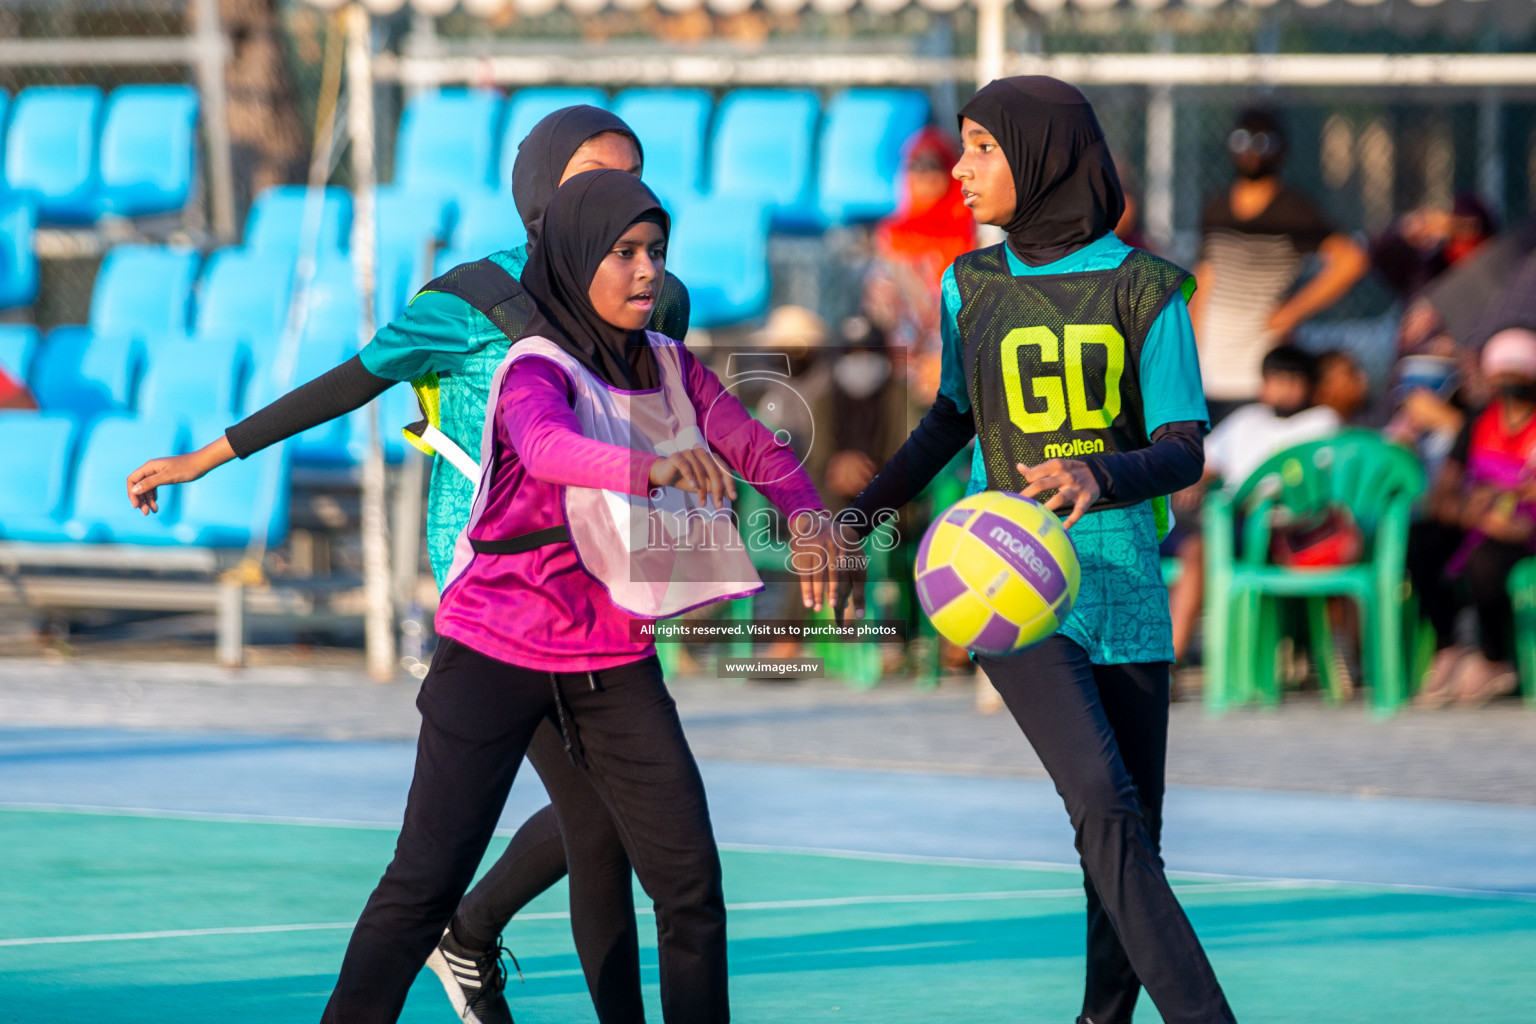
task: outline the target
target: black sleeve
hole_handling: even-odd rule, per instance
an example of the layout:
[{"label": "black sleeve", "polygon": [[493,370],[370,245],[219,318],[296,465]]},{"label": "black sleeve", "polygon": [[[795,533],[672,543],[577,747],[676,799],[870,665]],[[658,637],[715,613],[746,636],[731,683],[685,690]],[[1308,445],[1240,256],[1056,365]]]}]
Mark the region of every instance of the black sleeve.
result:
[{"label": "black sleeve", "polygon": [[271,445],[362,407],[397,382],[373,374],[365,368],[359,356],[355,356],[344,363],[286,394],[226,430],[225,436],[236,455],[242,459]]},{"label": "black sleeve", "polygon": [[1465,418],[1463,426],[1459,432],[1447,456],[1448,459],[1465,466],[1469,460],[1472,432],[1476,414],[1469,411]]},{"label": "black sleeve", "polygon": [[848,509],[839,514],[839,519],[849,521],[862,536],[867,536],[877,524],[875,516],[882,511],[899,509],[918,495],[975,435],[975,421],[971,412],[960,412],[950,398],[941,393],[921,422]]},{"label": "black sleeve", "polygon": [[1201,478],[1204,466],[1204,450],[1202,440],[1202,425],[1193,421],[1180,421],[1159,426],[1153,433],[1151,446],[1135,451],[1082,457],[1099,484],[1102,500],[1124,503],[1133,503],[1171,494],[1197,483]]}]

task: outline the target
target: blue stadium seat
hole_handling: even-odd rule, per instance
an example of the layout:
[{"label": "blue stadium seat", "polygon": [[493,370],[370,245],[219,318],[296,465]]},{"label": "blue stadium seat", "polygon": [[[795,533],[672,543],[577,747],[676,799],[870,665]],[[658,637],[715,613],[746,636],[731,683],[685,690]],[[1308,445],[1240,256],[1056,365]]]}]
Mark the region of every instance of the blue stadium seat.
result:
[{"label": "blue stadium seat", "polygon": [[608,104],[607,95],[596,87],[529,87],[518,90],[508,102],[500,138],[499,179],[492,183],[499,189],[510,189],[511,178],[519,144],[542,118],[558,109],[582,104],[606,108]]},{"label": "blue stadium seat", "polygon": [[435,259],[434,274],[439,276],[457,266],[483,258],[488,254],[483,251],[475,251],[453,247],[448,247],[439,251]]},{"label": "blue stadium seat", "polygon": [[180,210],[188,199],[194,178],[195,130],[198,106],[198,92],[186,85],[132,85],[116,88],[107,100],[101,137],[99,162],[101,210],[123,216],[138,216]]},{"label": "blue stadium seat", "polygon": [[399,317],[414,295],[431,277],[431,263],[424,258],[413,259],[403,252],[392,253],[380,252],[375,268],[375,329]]},{"label": "blue stadium seat", "polygon": [[431,266],[431,255],[436,243],[447,237],[452,205],[392,186],[382,186],[376,194],[377,246],[381,262],[408,260],[412,267],[412,275],[424,283]]},{"label": "blue stadium seat", "polygon": [[775,204],[774,225],[797,230],[820,225],[813,203],[815,125],[820,111],[817,95],[809,90],[737,90],[726,95],[718,106],[713,145],[710,194]]},{"label": "blue stadium seat", "polygon": [[358,346],[360,306],[353,265],[346,257],[318,262],[307,291],[307,302],[300,342],[301,348],[323,345],[338,351],[345,349],[355,351]]},{"label": "blue stadium seat", "polygon": [[[26,486],[0,487],[0,537],[8,540],[55,541],[66,539],[62,519],[73,474],[75,419],[67,414],[9,411],[0,413],[0,478],[12,481],[26,481]],[[126,502],[120,481],[120,496]],[[123,472],[124,480],[131,469]]]},{"label": "blue stadium seat", "polygon": [[35,326],[28,324],[0,324],[0,366],[16,379],[25,382],[29,382],[34,358],[40,346],[40,333]]},{"label": "blue stadium seat", "polygon": [[526,231],[510,193],[482,191],[461,195],[458,201],[455,229],[451,237],[451,248],[458,251],[475,253],[474,259],[524,244],[527,239]]},{"label": "blue stadium seat", "polygon": [[212,254],[208,259],[200,290],[194,332],[197,338],[238,338],[246,340],[259,359],[275,350],[285,327],[293,282],[292,260],[275,256],[258,256],[237,248],[227,248]]},{"label": "blue stadium seat", "polygon": [[132,410],[144,364],[144,345],[139,339],[130,335],[98,335],[85,326],[62,326],[52,330],[34,360],[30,380],[33,392],[42,410],[66,412],[85,417],[108,412]]},{"label": "blue stadium seat", "polygon": [[[22,195],[0,195],[0,308],[29,305],[36,299],[39,281],[39,267],[33,248],[33,233],[36,226],[36,209],[30,198]],[[0,119],[4,109],[0,108]]]},{"label": "blue stadium seat", "polygon": [[99,334],[136,334],[152,346],[162,338],[183,339],[188,335],[192,292],[201,258],[195,249],[180,247],[142,245],[118,245],[108,252],[98,273],[92,295],[89,324]]},{"label": "blue stadium seat", "polygon": [[818,197],[821,213],[832,224],[874,220],[889,214],[896,206],[895,187],[903,145],[928,122],[929,104],[926,95],[918,91],[898,89],[851,89],[836,95],[828,105],[821,135]]},{"label": "blue stadium seat", "polygon": [[223,419],[219,432],[239,418],[243,407],[243,392],[250,374],[251,355],[246,345],[238,339],[179,340],[167,342],[152,352],[140,386],[136,406],[140,417],[157,418],[211,416]]},{"label": "blue stadium seat", "polygon": [[[243,548],[250,542],[253,528],[259,532],[264,525],[267,545],[278,545],[287,533],[290,491],[288,446],[285,442],[221,467],[218,472],[177,488],[181,493],[177,521],[170,531],[179,543],[216,548]],[[215,418],[191,420],[191,436],[194,440],[215,437],[229,425]]]},{"label": "blue stadium seat", "polygon": [[701,190],[706,148],[708,123],[713,104],[712,96],[702,89],[633,89],[620,94],[614,102],[614,112],[634,129],[644,148],[644,180],[666,201],[682,203]]},{"label": "blue stadium seat", "polygon": [[11,190],[31,193],[36,198],[40,220],[73,223],[94,222],[99,212],[99,180],[97,172],[97,146],[102,99],[101,89],[91,86],[28,87],[16,96],[6,137],[4,182]]},{"label": "blue stadium seat", "polygon": [[74,541],[170,545],[178,543],[171,529],[176,520],[180,498],[179,487],[168,487],[158,492],[159,513],[147,516],[131,506],[126,497],[125,482],[129,473],[149,457],[186,453],[188,434],[180,417],[146,419],[122,414],[98,418],[92,425],[80,449],[72,492],[72,513],[64,523],[64,532]]},{"label": "blue stadium seat", "polygon": [[[308,242],[304,237],[306,197],[309,190],[305,187],[284,185],[268,188],[260,194],[252,205],[245,227],[244,246],[258,255],[275,255],[294,259]],[[313,246],[317,258],[348,249],[352,215],[351,194],[338,186],[325,186],[319,205],[319,220]]]},{"label": "blue stadium seat", "polygon": [[426,194],[451,195],[465,188],[481,188],[495,185],[496,130],[502,106],[501,94],[492,90],[456,90],[420,93],[407,102],[401,118],[397,140],[394,183],[406,191]]},{"label": "blue stadium seat", "polygon": [[765,312],[770,292],[767,257],[767,240],[771,215],[769,209],[750,199],[709,197],[683,205],[674,210],[667,269],[682,279],[689,289],[692,326],[711,327],[735,324]]}]

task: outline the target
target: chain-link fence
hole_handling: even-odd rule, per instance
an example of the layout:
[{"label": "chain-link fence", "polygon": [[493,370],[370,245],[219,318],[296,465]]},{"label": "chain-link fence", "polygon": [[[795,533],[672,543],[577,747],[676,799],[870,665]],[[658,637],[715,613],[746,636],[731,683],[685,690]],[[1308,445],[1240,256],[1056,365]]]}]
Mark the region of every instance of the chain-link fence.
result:
[{"label": "chain-link fence", "polygon": [[36,237],[42,284],[30,317],[41,326],[83,322],[101,256],[111,243],[136,240],[184,242],[208,248],[218,235],[236,232],[253,195],[269,185],[302,179],[309,147],[296,86],[303,79],[290,71],[293,35],[285,30],[279,0],[33,0],[0,0],[0,89],[13,96],[28,87],[93,86],[108,94],[121,86],[137,84],[193,84],[201,91],[204,125],[211,112],[210,78],[199,74],[199,9],[211,9],[217,45],[223,48],[218,100],[228,138],[226,159],[230,165],[227,206],[236,215],[232,224],[221,224],[210,168],[217,166],[203,132],[199,134],[198,172],[192,198],[177,214],[124,221],[109,219],[82,231],[43,223]]}]

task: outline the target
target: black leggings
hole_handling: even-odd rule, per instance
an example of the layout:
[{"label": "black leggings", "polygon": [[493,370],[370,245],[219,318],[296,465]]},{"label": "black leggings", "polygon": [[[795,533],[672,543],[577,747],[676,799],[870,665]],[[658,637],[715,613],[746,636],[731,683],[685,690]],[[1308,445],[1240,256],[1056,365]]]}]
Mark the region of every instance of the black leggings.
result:
[{"label": "black leggings", "polygon": [[1471,552],[1465,564],[1464,581],[1446,579],[1445,567],[1468,536],[1458,527],[1427,520],[1414,523],[1410,529],[1406,564],[1422,611],[1435,630],[1437,649],[1443,649],[1455,643],[1455,622],[1460,611],[1470,603],[1476,610],[1480,650],[1489,661],[1502,662],[1513,659],[1513,613],[1506,582],[1515,565],[1530,554],[1526,547],[1484,538]]},{"label": "black leggings", "polygon": [[[719,862],[701,779],[655,657],[602,671],[558,674],[513,667],[444,637],[416,702],[423,716],[415,773],[394,857],[365,907],[352,935],[324,1021],[370,1023],[396,1021],[411,984],[450,919],[483,856],[520,763],[544,721],[560,721],[583,774],[601,799],[634,872],[655,906],[663,1015],[669,1024],[728,1022],[725,911]],[[580,820],[562,821],[571,844],[573,930],[581,928],[589,898]],[[614,954],[621,972],[635,959],[632,946]],[[551,790],[559,815],[562,786]],[[603,899],[612,900],[611,886],[601,886]],[[624,906],[630,902],[625,871]],[[592,907],[598,918],[612,910]]]},{"label": "black leggings", "polygon": [[600,1024],[633,1024],[644,1020],[631,866],[613,817],[587,775],[569,758],[556,723],[546,720],[536,731],[527,756],[554,801],[531,816],[517,831],[500,857],[460,903],[451,924],[456,938],[471,949],[491,948],[515,914],[566,875],[568,861],[578,867],[572,874],[569,899],[573,937]]},{"label": "black leggings", "polygon": [[1128,1024],[1143,985],[1167,1024],[1229,1024],[1235,1019],[1196,935],[1166,879],[1159,850],[1164,784],[1169,697],[1168,664],[1093,665],[1080,645],[1058,634],[1029,650],[1001,658],[978,658],[1047,770],[1066,805],[1085,877],[1087,900],[1087,974],[1081,1023]]}]

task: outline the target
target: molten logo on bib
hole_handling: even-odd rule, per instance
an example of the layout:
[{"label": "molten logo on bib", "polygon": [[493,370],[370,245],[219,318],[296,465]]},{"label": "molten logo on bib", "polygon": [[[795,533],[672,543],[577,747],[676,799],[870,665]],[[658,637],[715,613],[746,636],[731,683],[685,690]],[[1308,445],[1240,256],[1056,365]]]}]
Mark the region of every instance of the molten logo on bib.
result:
[{"label": "molten logo on bib", "polygon": [[1066,581],[1054,564],[1054,559],[1037,539],[1002,517],[992,513],[983,513],[972,532],[1013,566],[1025,580],[1029,582],[1047,603],[1054,604],[1065,590]]}]

